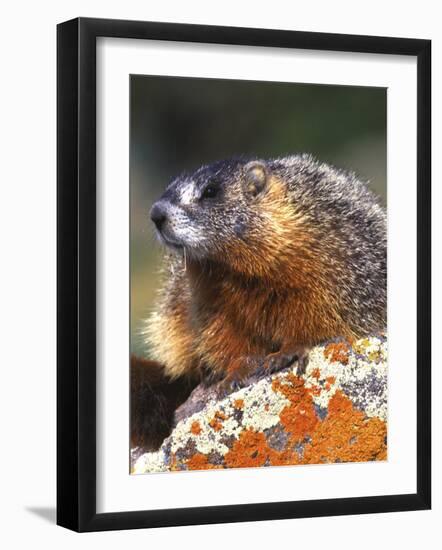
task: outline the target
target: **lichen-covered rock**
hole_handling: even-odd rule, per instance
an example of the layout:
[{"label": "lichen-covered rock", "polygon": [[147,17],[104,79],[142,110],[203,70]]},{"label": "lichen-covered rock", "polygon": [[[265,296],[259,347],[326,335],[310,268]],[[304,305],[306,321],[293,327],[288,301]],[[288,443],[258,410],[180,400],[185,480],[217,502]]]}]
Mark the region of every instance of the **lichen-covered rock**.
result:
[{"label": "lichen-covered rock", "polygon": [[256,381],[219,401],[214,391],[201,386],[197,387],[184,405],[177,411],[175,428],[157,452],[133,455],[133,473],[286,465],[385,460],[387,456],[387,343],[384,335],[362,339],[351,344],[341,340],[315,347],[310,353],[306,373],[298,377],[296,365],[292,368]]}]

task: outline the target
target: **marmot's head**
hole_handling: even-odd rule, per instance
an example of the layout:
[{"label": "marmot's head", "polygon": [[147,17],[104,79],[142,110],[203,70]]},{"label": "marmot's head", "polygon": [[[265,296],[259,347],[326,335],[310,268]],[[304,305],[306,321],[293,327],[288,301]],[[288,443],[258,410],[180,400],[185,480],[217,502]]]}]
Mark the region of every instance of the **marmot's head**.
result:
[{"label": "marmot's head", "polygon": [[202,167],[192,174],[183,174],[172,181],[162,196],[151,208],[151,218],[155,225],[160,240],[171,249],[185,252],[188,258],[197,260],[208,259],[227,264],[239,271],[254,275],[264,274],[272,267],[272,260],[277,258],[288,241],[293,226],[290,222],[295,213],[287,195],[287,187],[272,171],[271,163],[259,160],[233,159]]}]

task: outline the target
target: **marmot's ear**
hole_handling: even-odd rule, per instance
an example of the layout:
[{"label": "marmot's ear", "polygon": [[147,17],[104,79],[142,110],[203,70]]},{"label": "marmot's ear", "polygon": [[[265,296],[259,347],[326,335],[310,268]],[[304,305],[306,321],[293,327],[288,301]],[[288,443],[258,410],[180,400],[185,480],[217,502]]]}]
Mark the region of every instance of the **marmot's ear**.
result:
[{"label": "marmot's ear", "polygon": [[268,177],[268,170],[266,164],[262,161],[251,161],[244,166],[244,188],[245,192],[249,195],[254,196],[258,195],[266,186]]}]

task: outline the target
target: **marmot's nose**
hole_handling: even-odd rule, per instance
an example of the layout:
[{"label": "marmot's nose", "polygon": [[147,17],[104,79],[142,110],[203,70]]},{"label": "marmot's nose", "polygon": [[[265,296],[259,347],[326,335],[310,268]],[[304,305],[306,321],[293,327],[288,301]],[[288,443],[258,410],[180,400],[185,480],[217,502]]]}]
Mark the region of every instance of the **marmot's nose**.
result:
[{"label": "marmot's nose", "polygon": [[150,214],[151,220],[153,221],[158,229],[160,229],[166,220],[167,216],[166,207],[164,203],[160,201],[153,204]]}]

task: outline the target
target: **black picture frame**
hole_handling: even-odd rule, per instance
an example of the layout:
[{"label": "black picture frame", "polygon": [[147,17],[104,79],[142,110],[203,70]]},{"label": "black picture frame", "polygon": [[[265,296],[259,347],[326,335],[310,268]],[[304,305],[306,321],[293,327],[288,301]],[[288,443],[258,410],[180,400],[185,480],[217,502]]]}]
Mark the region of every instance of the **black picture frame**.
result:
[{"label": "black picture frame", "polygon": [[[57,254],[57,523],[76,532],[266,520],[430,509],[431,504],[431,360],[430,259],[431,193],[430,169],[431,159],[431,40],[347,35],[167,23],[80,18],[57,25],[57,179],[58,183],[57,214],[58,235]],[[417,60],[417,353],[416,361],[417,375],[417,493],[354,498],[348,498],[109,513],[96,513],[96,251],[96,58],[96,37],[108,37],[290,48],[415,56]]]}]

